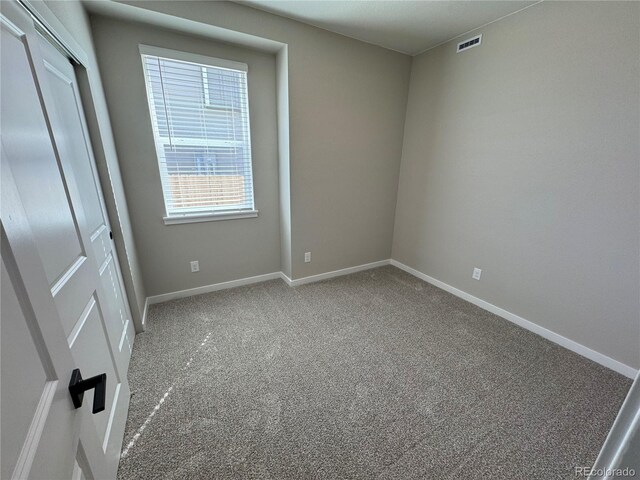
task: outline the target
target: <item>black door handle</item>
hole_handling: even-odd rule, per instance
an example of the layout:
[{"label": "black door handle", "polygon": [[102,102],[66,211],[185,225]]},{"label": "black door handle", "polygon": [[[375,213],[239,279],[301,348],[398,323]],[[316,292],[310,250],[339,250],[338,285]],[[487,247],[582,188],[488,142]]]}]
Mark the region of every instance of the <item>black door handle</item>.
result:
[{"label": "black door handle", "polygon": [[73,369],[72,376],[69,385],[69,389],[75,409],[82,407],[84,392],[95,388],[92,413],[95,414],[105,410],[106,384],[106,373],[83,380],[79,369]]}]

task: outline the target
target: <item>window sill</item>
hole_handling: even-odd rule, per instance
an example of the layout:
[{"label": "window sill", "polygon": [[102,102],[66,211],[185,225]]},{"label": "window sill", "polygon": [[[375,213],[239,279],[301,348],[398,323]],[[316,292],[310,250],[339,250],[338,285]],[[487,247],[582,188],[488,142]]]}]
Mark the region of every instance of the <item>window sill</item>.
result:
[{"label": "window sill", "polygon": [[164,223],[166,225],[170,225],[190,223],[197,223],[215,221],[231,220],[247,218],[254,218],[258,216],[258,210],[250,210],[248,211],[240,211],[220,213],[195,214],[180,216],[167,216],[163,217]]}]

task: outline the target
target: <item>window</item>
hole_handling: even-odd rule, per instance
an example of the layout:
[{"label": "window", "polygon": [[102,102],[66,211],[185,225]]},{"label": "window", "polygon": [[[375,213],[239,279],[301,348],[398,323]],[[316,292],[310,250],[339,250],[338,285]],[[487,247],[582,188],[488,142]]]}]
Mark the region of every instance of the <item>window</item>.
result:
[{"label": "window", "polygon": [[140,46],[145,75],[145,80],[166,211],[165,223],[174,223],[256,216],[254,201],[247,84],[247,65],[234,62],[150,47]]}]

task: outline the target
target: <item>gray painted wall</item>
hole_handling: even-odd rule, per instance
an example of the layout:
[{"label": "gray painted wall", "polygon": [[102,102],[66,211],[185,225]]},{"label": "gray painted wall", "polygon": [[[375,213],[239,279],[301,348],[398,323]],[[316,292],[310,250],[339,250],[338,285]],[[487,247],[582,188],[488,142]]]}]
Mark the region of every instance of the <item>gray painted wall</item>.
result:
[{"label": "gray painted wall", "polygon": [[[269,273],[280,271],[280,249],[275,55],[224,44],[143,24],[93,16],[91,22],[120,161],[145,283],[149,296]],[[258,218],[172,225],[164,225],[162,218],[165,213],[157,160],[148,108],[142,65],[138,48],[140,43],[242,62],[249,64],[248,83],[256,207],[260,212]],[[190,273],[190,260],[200,261],[200,273]]]},{"label": "gray painted wall", "polygon": [[[589,2],[545,2],[482,29],[482,45],[463,53],[455,54],[456,40],[424,53],[413,60],[395,226],[393,258],[424,273],[514,313],[628,365],[640,368],[639,270],[640,254],[639,192],[640,69],[640,3]],[[484,269],[480,283],[470,278],[474,266]]]},{"label": "gray painted wall", "polygon": [[[407,56],[278,16],[229,2],[181,2],[143,1],[139,2],[123,2],[137,7],[271,39],[288,44],[289,75],[290,151],[291,276],[298,278],[390,258],[393,225],[411,59]],[[304,263],[305,251],[312,251],[312,263]]]},{"label": "gray painted wall", "polygon": [[134,321],[138,332],[141,328],[146,296],[130,219],[113,137],[110,120],[91,34],[88,17],[80,2],[45,1],[47,2],[32,2],[33,6],[40,10],[43,6],[52,12],[64,26],[87,55],[88,61],[87,70],[80,69],[78,80],[82,95],[94,152],[109,216],[125,285]]}]

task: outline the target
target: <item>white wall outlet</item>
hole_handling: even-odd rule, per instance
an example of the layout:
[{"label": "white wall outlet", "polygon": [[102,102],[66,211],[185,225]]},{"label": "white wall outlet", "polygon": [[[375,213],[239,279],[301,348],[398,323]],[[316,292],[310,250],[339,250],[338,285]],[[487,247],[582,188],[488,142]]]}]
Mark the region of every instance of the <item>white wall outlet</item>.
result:
[{"label": "white wall outlet", "polygon": [[199,261],[191,261],[190,263],[191,271],[192,273],[199,272],[200,268],[199,267]]},{"label": "white wall outlet", "polygon": [[310,263],[311,261],[311,252],[305,252],[304,259],[305,263]]},{"label": "white wall outlet", "polygon": [[481,276],[482,270],[478,268],[474,268],[472,276],[472,278],[476,280],[480,280]]}]

